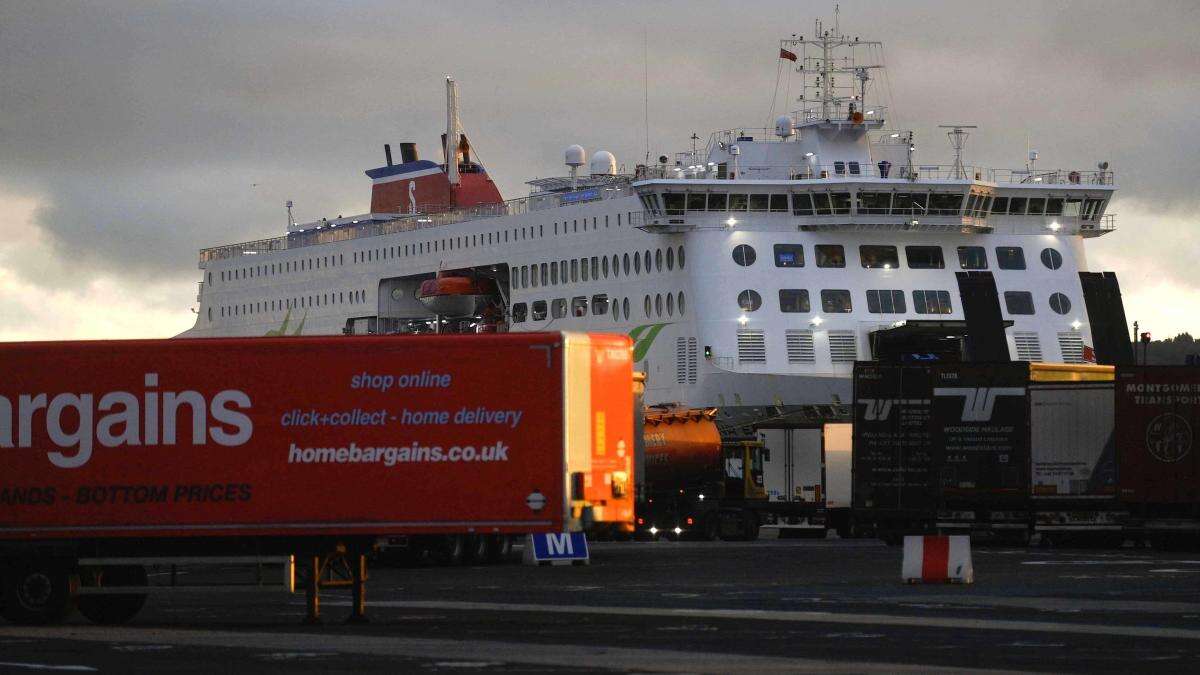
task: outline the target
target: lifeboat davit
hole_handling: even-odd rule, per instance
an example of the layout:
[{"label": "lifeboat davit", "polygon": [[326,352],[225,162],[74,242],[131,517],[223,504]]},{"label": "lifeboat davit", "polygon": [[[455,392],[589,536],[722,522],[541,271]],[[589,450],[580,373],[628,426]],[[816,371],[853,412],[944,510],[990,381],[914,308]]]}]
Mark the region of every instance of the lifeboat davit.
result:
[{"label": "lifeboat davit", "polygon": [[455,318],[476,316],[498,292],[494,281],[486,278],[478,278],[460,273],[439,272],[436,278],[422,282],[417,295],[420,302],[432,312],[440,316]]}]

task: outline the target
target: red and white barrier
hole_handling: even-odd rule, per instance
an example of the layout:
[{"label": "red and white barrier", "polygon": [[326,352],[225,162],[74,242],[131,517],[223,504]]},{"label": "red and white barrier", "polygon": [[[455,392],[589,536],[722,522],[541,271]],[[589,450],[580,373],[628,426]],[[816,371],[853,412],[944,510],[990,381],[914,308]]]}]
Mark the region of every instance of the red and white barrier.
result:
[{"label": "red and white barrier", "polygon": [[902,578],[907,583],[973,583],[974,576],[970,545],[970,536],[905,536],[904,541],[904,554],[902,568]]}]

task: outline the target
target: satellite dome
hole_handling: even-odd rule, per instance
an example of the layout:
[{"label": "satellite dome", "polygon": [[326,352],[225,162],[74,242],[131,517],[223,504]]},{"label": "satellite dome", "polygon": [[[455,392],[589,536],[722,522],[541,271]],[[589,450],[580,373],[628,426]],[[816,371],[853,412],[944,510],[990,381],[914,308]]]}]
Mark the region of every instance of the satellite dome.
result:
[{"label": "satellite dome", "polygon": [[578,167],[586,164],[586,153],[583,147],[577,144],[573,144],[565,149],[565,165],[572,167]]},{"label": "satellite dome", "polygon": [[590,171],[591,175],[616,175],[617,171],[616,159],[612,153],[602,150],[595,153],[590,162]]},{"label": "satellite dome", "polygon": [[778,117],[775,124],[776,129],[775,134],[782,138],[787,138],[793,136],[795,132],[793,120],[787,115],[783,115]]}]

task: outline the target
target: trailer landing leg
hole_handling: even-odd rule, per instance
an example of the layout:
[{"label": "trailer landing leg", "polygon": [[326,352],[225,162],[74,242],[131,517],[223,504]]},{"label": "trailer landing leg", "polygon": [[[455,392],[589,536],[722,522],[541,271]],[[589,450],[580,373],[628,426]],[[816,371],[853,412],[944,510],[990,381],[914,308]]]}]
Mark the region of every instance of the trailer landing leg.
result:
[{"label": "trailer landing leg", "polygon": [[325,555],[314,555],[307,558],[307,577],[305,581],[307,611],[303,624],[308,625],[318,625],[322,623],[320,612],[320,592],[322,588],[350,588],[352,595],[351,615],[346,619],[347,623],[367,623],[366,610],[365,590],[368,577],[366,555],[358,551],[348,552],[345,546],[338,546],[336,550]]},{"label": "trailer landing leg", "polygon": [[356,552],[352,566],[352,612],[345,622],[353,624],[360,624],[370,622],[365,613],[365,591],[367,572],[367,559],[365,555]]},{"label": "trailer landing leg", "polygon": [[309,560],[309,567],[306,586],[306,602],[307,610],[303,625],[318,625],[322,623],[320,616],[320,604],[319,593],[322,568],[320,556],[312,556]]}]

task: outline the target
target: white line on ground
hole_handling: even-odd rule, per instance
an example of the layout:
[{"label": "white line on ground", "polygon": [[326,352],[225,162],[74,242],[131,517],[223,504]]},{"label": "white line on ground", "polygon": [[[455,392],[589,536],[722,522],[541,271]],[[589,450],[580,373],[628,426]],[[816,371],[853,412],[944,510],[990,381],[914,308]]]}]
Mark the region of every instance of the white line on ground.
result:
[{"label": "white line on ground", "polygon": [[[1200,630],[1151,626],[1077,624],[1044,621],[991,620],[985,619],[909,616],[882,614],[771,610],[677,608],[489,603],[479,602],[403,601],[373,601],[370,606],[391,608],[478,611],[527,612],[535,613],[673,617],[708,619],[725,619],[836,624],[878,625],[931,628],[1048,632],[1076,634],[1200,640]],[[351,606],[349,602],[336,601],[323,603],[328,606]]]},{"label": "white line on ground", "polygon": [[74,672],[97,672],[96,668],[80,665],[66,665],[44,664],[16,662],[0,662],[0,667],[27,670],[69,671]]},{"label": "white line on ground", "polygon": [[921,665],[851,662],[682,651],[616,648],[593,645],[552,645],[512,642],[381,637],[335,634],[245,632],[116,627],[0,627],[0,636],[18,636],[54,640],[72,640],[94,642],[146,642],[182,645],[278,651],[327,650],[348,654],[434,659],[444,663],[449,656],[456,660],[533,664],[579,668],[581,664],[594,668],[633,670],[641,672],[730,673],[784,672],[795,673],[937,673],[962,672],[962,668],[941,668]]}]

